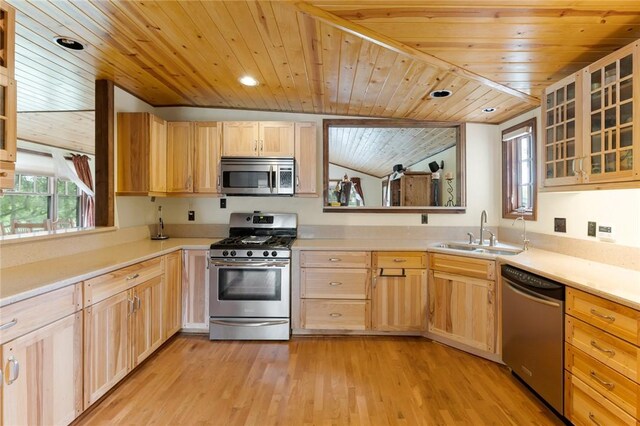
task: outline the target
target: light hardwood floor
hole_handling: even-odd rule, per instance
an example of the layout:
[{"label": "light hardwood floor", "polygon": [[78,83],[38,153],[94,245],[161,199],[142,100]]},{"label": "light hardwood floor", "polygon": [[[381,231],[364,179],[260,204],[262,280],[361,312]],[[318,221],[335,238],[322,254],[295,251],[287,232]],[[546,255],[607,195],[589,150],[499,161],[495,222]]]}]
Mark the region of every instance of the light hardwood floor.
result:
[{"label": "light hardwood floor", "polygon": [[558,425],[563,424],[539,402],[502,366],[421,338],[363,337],[297,337],[288,342],[212,342],[203,336],[178,335],[129,377],[94,409],[75,423],[85,425],[105,424],[228,425],[484,425]]}]

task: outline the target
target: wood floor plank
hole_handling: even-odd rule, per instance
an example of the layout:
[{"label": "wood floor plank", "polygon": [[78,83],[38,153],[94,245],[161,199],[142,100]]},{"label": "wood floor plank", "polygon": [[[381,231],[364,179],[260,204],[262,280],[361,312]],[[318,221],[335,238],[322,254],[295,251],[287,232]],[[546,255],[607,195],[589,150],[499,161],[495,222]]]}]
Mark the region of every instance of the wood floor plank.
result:
[{"label": "wood floor plank", "polygon": [[211,342],[205,336],[179,335],[153,356],[96,406],[76,421],[77,425],[123,424],[168,425],[367,425],[561,425],[560,420],[535,398],[502,366],[422,338],[390,337],[297,337],[288,342],[245,342],[237,341]]}]

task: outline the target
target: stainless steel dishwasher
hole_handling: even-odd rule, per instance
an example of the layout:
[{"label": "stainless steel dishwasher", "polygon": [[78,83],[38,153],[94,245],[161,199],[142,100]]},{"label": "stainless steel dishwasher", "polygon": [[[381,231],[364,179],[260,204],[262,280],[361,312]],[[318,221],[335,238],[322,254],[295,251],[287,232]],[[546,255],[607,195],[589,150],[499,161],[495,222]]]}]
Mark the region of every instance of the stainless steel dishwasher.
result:
[{"label": "stainless steel dishwasher", "polygon": [[508,265],[503,265],[501,269],[502,277],[502,306],[503,360],[513,373],[522,380],[562,416],[563,414],[563,376],[564,306],[565,294],[563,285],[542,277]]}]

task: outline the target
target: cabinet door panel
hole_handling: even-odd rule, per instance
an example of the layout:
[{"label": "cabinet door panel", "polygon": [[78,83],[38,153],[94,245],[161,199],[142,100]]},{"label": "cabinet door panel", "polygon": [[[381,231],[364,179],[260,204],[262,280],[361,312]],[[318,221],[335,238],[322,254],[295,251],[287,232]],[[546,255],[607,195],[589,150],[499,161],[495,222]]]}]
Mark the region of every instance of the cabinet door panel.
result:
[{"label": "cabinet door panel", "polygon": [[[2,358],[5,373],[3,387],[3,425],[67,425],[77,417],[82,411],[82,313],[78,312],[12,341],[2,347]],[[18,365],[13,377],[12,364]]]},{"label": "cabinet door panel", "polygon": [[149,174],[149,188],[150,192],[157,192],[162,193],[166,192],[167,186],[167,126],[165,121],[155,116],[151,115],[149,125],[149,150],[150,154]]},{"label": "cabinet door panel", "polygon": [[275,121],[273,122],[259,122],[259,155],[266,157],[294,157],[294,122],[281,122]]},{"label": "cabinet door panel", "polygon": [[135,367],[157,349],[162,344],[164,336],[162,326],[162,322],[164,284],[163,277],[156,277],[137,286],[134,290],[134,323],[133,366]]},{"label": "cabinet door panel", "polygon": [[85,409],[96,401],[131,370],[130,353],[131,342],[129,326],[130,317],[133,307],[132,295],[130,291],[125,291],[84,309],[84,389]]},{"label": "cabinet door panel", "polygon": [[313,195],[317,196],[316,174],[317,166],[317,142],[316,144],[317,134],[315,123],[295,123],[295,146],[294,151],[295,161],[296,187],[295,191],[296,195],[300,194]]},{"label": "cabinet door panel", "polygon": [[372,326],[373,330],[390,331],[419,331],[424,330],[426,322],[426,302],[427,280],[426,270],[414,269],[404,270],[404,277],[394,275],[403,273],[402,269],[384,270],[385,276],[380,276],[381,270],[377,270],[374,279],[372,301],[373,305],[372,318]]},{"label": "cabinet door panel", "polygon": [[163,301],[164,308],[163,319],[163,330],[164,334],[163,339],[167,339],[180,330],[181,325],[182,303],[181,295],[182,263],[182,258],[180,250],[165,256],[164,300]]},{"label": "cabinet door panel", "polygon": [[183,250],[184,265],[182,281],[182,298],[183,302],[182,323],[182,328],[193,330],[208,331],[209,327],[209,271],[207,267],[208,250]]},{"label": "cabinet door panel", "polygon": [[222,143],[223,151],[223,156],[258,156],[258,140],[259,136],[258,131],[258,122],[223,122],[223,139]]},{"label": "cabinet door panel", "polygon": [[193,192],[193,163],[194,149],[192,124],[189,122],[169,122],[167,126],[167,192]]},{"label": "cabinet door panel", "polygon": [[221,128],[219,123],[213,122],[196,122],[195,127],[195,171],[194,192],[199,193],[220,193],[220,188],[219,164],[220,158],[220,138]]},{"label": "cabinet door panel", "polygon": [[493,353],[495,349],[495,282],[461,276],[442,273],[430,270],[428,287],[429,319],[428,331],[476,348]]}]

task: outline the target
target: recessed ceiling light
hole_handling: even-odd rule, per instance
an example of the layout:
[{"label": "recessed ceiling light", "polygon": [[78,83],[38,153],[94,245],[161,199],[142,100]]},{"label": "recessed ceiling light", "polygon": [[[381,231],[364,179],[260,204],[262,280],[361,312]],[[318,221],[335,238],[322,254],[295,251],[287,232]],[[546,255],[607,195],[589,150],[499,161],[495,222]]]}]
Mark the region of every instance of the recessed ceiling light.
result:
[{"label": "recessed ceiling light", "polygon": [[247,75],[240,78],[239,81],[243,85],[251,87],[256,86],[259,84],[258,80],[252,77]]},{"label": "recessed ceiling light", "polygon": [[69,37],[57,36],[53,38],[56,43],[64,48],[71,50],[80,51],[85,49],[85,45],[78,41]]},{"label": "recessed ceiling light", "polygon": [[443,98],[448,97],[452,95],[452,93],[450,90],[442,89],[440,90],[438,90],[431,92],[429,96],[432,98]]},{"label": "recessed ceiling light", "polygon": [[496,111],[496,108],[492,107],[487,107],[482,110],[482,112],[487,113],[492,113]]}]

